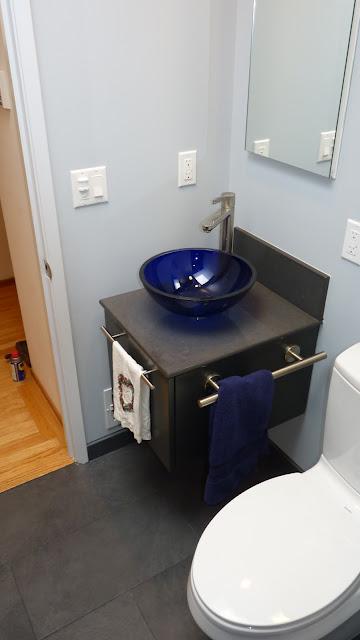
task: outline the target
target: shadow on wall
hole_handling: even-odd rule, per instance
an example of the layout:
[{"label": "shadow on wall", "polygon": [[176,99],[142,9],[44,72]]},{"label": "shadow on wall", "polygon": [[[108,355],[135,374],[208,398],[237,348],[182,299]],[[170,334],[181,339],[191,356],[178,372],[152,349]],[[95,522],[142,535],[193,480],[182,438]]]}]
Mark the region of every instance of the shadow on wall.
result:
[{"label": "shadow on wall", "polygon": [[0,201],[0,282],[6,280],[10,279],[14,276],[13,271],[9,249],[3,215]]}]

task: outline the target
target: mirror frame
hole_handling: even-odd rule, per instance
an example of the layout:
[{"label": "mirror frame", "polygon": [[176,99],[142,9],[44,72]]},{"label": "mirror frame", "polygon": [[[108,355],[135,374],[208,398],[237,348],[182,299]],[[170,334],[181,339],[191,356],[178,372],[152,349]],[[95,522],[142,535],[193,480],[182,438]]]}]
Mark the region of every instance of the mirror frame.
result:
[{"label": "mirror frame", "polygon": [[333,156],[331,165],[330,178],[334,180],[336,179],[338,168],[343,134],[344,132],[345,121],[350,91],[358,37],[360,21],[360,0],[355,0],[353,19],[346,62],[343,85],[340,103]]},{"label": "mirror frame", "polygon": [[[309,171],[314,175],[328,179],[336,180],[337,175],[346,115],[350,91],[358,37],[360,24],[360,0],[354,0],[354,9],[344,73],[343,83],[339,107],[335,141],[332,159],[330,169],[330,174],[327,176],[322,176],[316,173]],[[256,0],[253,0],[252,24],[249,65],[248,94],[246,116],[246,120],[248,117],[251,80],[251,66],[252,52],[254,44],[254,38],[256,11]],[[247,148],[247,141],[245,136],[245,150],[251,153]],[[285,162],[284,165],[296,167],[295,165],[290,165]]]}]

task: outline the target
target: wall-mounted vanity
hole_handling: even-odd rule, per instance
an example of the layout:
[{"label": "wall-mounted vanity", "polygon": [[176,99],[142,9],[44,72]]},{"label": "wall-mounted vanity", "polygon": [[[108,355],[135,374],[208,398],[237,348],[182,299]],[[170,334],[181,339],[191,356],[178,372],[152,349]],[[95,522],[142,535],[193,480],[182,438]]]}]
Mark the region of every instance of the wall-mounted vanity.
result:
[{"label": "wall-mounted vanity", "polygon": [[[247,296],[226,312],[199,319],[182,316],[168,311],[154,302],[145,290],[141,289],[102,300],[101,303],[105,311],[105,326],[108,336],[115,336],[130,354],[150,372],[148,377],[153,389],[151,394],[152,439],[150,445],[168,469],[173,469],[187,460],[192,451],[207,447],[208,408],[202,408],[199,400],[214,393],[214,389],[205,386],[206,378],[214,373],[221,377],[244,374],[263,368],[276,371],[290,365],[285,358],[286,346],[299,345],[302,357],[307,358],[315,355],[317,338],[323,315],[329,279],[326,275],[310,267],[257,238],[239,229],[235,229],[234,253],[252,261],[258,273],[258,280]],[[274,426],[305,412],[313,367],[309,366],[276,380],[276,389],[270,427]],[[109,340],[109,359],[111,368],[111,340]]]},{"label": "wall-mounted vanity", "polygon": [[335,178],[337,169],[349,91],[359,24],[360,4],[359,0],[255,0],[254,5],[246,141],[247,151],[297,167],[328,178]]}]

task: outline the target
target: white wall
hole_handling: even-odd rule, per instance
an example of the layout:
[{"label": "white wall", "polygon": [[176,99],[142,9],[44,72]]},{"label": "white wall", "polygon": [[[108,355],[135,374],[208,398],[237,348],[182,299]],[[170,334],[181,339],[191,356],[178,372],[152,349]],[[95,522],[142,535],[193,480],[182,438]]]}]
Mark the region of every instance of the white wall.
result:
[{"label": "white wall", "polygon": [[7,238],[1,206],[0,202],[0,281],[9,279],[13,277],[13,272]]},{"label": "white wall", "polygon": [[[0,193],[5,224],[24,327],[34,373],[56,408],[60,411],[60,401],[48,325],[34,234],[22,154],[15,111],[0,109]],[[0,69],[8,71],[8,61],[0,23]]]},{"label": "white wall", "polygon": [[[236,0],[136,0],[85,0],[31,0],[60,225],[82,402],[88,442],[105,436],[102,391],[110,383],[105,342],[99,331],[103,316],[98,299],[140,287],[137,270],[146,258],[162,250],[188,245],[217,243],[216,235],[206,236],[200,232],[199,222],[210,210],[210,200],[228,187],[236,8]],[[72,208],[69,170],[104,164],[108,167],[109,203],[79,210]],[[198,149],[198,186],[177,189],[177,152],[193,148]]]},{"label": "white wall", "polygon": [[252,13],[252,0],[238,0],[238,12],[230,188],[237,192],[237,224],[330,274],[331,280],[324,323],[317,348],[326,350],[329,354],[328,363],[315,366],[308,408],[305,418],[294,421],[292,425],[286,425],[277,428],[276,439],[296,462],[305,468],[316,462],[320,452],[325,406],[331,369],[335,356],[350,345],[360,340],[360,268],[342,259],[341,254],[346,221],[349,216],[360,220],[360,197],[359,164],[354,143],[360,139],[360,50],[358,45],[338,175],[335,182],[294,169],[267,159],[255,157],[244,151],[245,139],[246,109]]}]

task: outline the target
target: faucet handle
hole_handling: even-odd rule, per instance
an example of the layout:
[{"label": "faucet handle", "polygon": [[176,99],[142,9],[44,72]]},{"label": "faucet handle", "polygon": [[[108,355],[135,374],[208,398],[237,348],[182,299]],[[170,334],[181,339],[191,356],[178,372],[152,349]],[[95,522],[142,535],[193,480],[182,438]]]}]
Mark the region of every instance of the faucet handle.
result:
[{"label": "faucet handle", "polygon": [[215,204],[227,202],[233,206],[235,205],[235,193],[231,192],[224,192],[218,197],[214,199],[213,198],[212,204],[216,205]]}]

